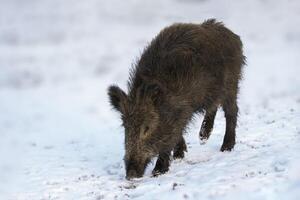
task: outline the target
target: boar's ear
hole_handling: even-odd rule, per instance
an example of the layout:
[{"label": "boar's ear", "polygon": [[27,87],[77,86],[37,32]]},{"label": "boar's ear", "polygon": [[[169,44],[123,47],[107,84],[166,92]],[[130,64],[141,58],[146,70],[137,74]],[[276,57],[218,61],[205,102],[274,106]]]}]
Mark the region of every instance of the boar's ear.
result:
[{"label": "boar's ear", "polygon": [[124,114],[126,107],[128,101],[126,93],[119,88],[118,86],[114,85],[113,85],[108,88],[108,93],[110,102],[114,109],[115,109],[120,112]]}]

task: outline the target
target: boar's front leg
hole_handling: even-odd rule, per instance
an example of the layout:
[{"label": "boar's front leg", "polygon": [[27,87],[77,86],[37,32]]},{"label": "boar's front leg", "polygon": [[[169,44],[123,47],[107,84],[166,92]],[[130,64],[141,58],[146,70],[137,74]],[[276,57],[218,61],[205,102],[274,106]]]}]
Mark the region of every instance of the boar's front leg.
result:
[{"label": "boar's front leg", "polygon": [[213,107],[215,108],[206,111],[203,122],[202,123],[199,135],[201,142],[205,142],[209,137],[213,128],[215,118],[217,110],[217,107]]},{"label": "boar's front leg", "polygon": [[158,176],[158,175],[166,173],[169,169],[170,161],[170,151],[165,151],[167,152],[163,152],[159,153],[159,156],[156,163],[155,167],[152,172],[153,176]]},{"label": "boar's front leg", "polygon": [[179,141],[174,148],[173,153],[173,158],[176,159],[180,159],[184,158],[184,151],[187,152],[187,147],[184,139],[182,135]]}]

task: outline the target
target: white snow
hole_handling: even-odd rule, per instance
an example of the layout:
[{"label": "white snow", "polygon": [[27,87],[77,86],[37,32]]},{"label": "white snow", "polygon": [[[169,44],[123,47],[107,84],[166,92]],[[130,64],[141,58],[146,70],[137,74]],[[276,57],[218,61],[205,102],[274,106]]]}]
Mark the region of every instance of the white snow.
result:
[{"label": "white snow", "polygon": [[[218,1],[214,0],[148,0],[144,1],[130,0],[88,0],[82,1],[62,0],[28,0],[24,1],[12,0],[0,0],[0,186],[0,199],[24,200],[83,199],[268,199],[298,199],[300,195],[300,122],[300,3],[296,0],[243,0]],[[188,152],[183,160],[172,162],[169,173],[155,178],[151,177],[152,163],[148,168],[144,177],[133,181],[126,181],[122,158],[124,153],[123,141],[124,137],[119,115],[110,108],[106,93],[107,86],[114,82],[125,88],[130,66],[138,57],[146,44],[165,26],[175,22],[192,22],[199,23],[208,18],[217,18],[242,37],[248,64],[245,68],[239,101],[240,111],[236,145],[234,151],[223,153],[219,151],[223,139],[225,124],[222,109],[218,112],[212,136],[205,145],[199,145],[198,134],[202,118],[198,117],[189,127],[188,133],[185,137],[188,143]]]}]

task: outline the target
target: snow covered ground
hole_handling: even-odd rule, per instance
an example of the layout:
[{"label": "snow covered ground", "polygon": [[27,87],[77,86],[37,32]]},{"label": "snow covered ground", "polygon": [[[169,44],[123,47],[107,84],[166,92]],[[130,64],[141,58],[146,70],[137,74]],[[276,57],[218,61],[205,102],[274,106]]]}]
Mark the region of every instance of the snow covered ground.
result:
[{"label": "snow covered ground", "polygon": [[[82,1],[62,0],[0,0],[0,199],[40,200],[69,199],[266,199],[299,199],[300,195],[300,12],[300,3],[296,0],[246,0],[242,1],[192,0],[148,0],[144,1],[132,0],[88,0]],[[222,21],[230,28],[241,36],[244,43],[248,64],[245,68],[239,101],[240,109],[239,126],[237,130],[237,143],[234,151],[223,153],[219,151],[224,133],[225,123],[221,109],[218,113],[213,133],[206,145],[199,145],[198,134],[202,118],[198,117],[190,126],[186,139],[188,143],[188,152],[185,159],[173,162],[168,173],[156,178],[151,177],[152,164],[147,170],[143,178],[129,182],[124,179],[125,173],[122,158],[124,153],[123,142],[123,131],[118,114],[112,111],[107,100],[106,89],[109,84],[116,83],[125,88],[129,69],[132,63],[139,55],[145,45],[165,26],[175,22],[199,22],[212,17]]]}]

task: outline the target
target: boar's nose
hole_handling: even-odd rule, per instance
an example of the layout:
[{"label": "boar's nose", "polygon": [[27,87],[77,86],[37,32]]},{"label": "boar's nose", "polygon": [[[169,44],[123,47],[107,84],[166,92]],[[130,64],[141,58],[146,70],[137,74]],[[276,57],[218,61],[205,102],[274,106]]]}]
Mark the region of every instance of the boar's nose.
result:
[{"label": "boar's nose", "polygon": [[129,170],[126,174],[126,179],[129,180],[133,178],[137,178],[138,176],[136,171],[134,170]]}]

